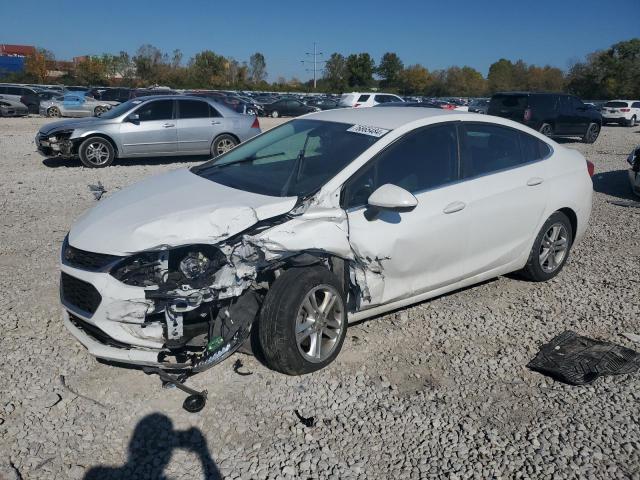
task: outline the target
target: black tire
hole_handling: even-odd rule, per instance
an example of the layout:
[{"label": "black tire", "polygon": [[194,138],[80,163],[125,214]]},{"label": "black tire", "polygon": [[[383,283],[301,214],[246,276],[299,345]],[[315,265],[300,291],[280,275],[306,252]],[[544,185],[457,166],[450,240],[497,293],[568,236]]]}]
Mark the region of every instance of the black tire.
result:
[{"label": "black tire", "polygon": [[277,110],[273,110],[270,114],[271,117],[274,118],[278,118],[279,116],[279,112]]},{"label": "black tire", "polygon": [[103,168],[111,165],[115,158],[115,152],[114,148],[110,142],[104,138],[100,137],[90,137],[83,141],[78,150],[79,158],[84,166],[90,168]]},{"label": "black tire", "polygon": [[626,121],[626,125],[627,127],[631,127],[635,126],[636,120],[635,114],[632,118]]},{"label": "black tire", "polygon": [[540,128],[539,132],[548,137],[551,137],[553,134],[553,128],[550,124],[546,123],[543,123]]},{"label": "black tire", "polygon": [[94,116],[97,117],[104,113],[108,110],[106,107],[101,106],[97,106],[94,110]]},{"label": "black tire", "polygon": [[[558,211],[552,214],[542,227],[535,240],[530,253],[527,263],[520,273],[526,278],[531,281],[540,282],[549,280],[554,277],[561,271],[569,256],[574,234],[569,218],[563,213]],[[551,271],[544,268],[541,264],[541,254],[544,248],[543,241],[546,241],[545,236],[555,225],[560,225],[565,229],[566,235],[566,250],[561,259],[557,262],[557,266]]]},{"label": "black tire", "polygon": [[589,144],[594,144],[597,139],[601,130],[600,126],[596,123],[590,123],[586,131],[584,136],[582,138],[582,142]]},{"label": "black tire", "polygon": [[54,117],[56,118],[61,117],[61,113],[59,109],[57,107],[53,106],[51,107],[49,107],[46,112],[47,113],[47,117]]},{"label": "black tire", "polygon": [[235,147],[239,142],[234,136],[227,134],[222,134],[215,138],[213,142],[211,148],[211,154],[212,158],[214,158],[225,153]]},{"label": "black tire", "polygon": [[[339,280],[332,272],[323,267],[312,267],[308,268],[295,268],[285,271],[273,284],[264,300],[258,325],[258,336],[261,353],[267,365],[274,370],[291,375],[298,375],[310,373],[322,369],[336,358],[340,351],[346,335],[347,326],[346,299]],[[338,293],[335,302],[342,302],[335,308],[341,308],[341,319],[340,328],[326,358],[312,362],[305,358],[296,338],[296,328],[299,314],[307,297],[317,288],[329,288]],[[325,341],[332,341],[327,336]]]}]

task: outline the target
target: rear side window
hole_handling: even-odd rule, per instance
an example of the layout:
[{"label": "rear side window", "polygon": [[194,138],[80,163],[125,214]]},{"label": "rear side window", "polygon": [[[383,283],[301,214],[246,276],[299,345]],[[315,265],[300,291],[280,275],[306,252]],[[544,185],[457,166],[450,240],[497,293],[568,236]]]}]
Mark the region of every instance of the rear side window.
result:
[{"label": "rear side window", "polygon": [[523,110],[527,107],[528,101],[528,95],[503,95],[497,94],[492,97],[490,104],[491,109],[496,109],[499,111],[504,111]]},{"label": "rear side window", "polygon": [[360,96],[357,101],[358,102],[366,102],[370,97],[370,95],[360,95]]},{"label": "rear side window", "polygon": [[147,103],[140,107],[136,112],[139,116],[140,121],[147,121],[168,120],[173,118],[173,100],[155,100]]},{"label": "rear side window", "polygon": [[628,103],[627,102],[617,101],[610,101],[605,104],[605,107],[618,108],[624,108],[628,107]]},{"label": "rear side window", "polygon": [[634,102],[631,107],[634,108],[640,108],[640,102]]},{"label": "rear side window", "polygon": [[181,100],[178,102],[179,106],[179,119],[186,119],[209,118],[209,112],[208,103],[203,101],[193,100]]},{"label": "rear side window", "polygon": [[547,157],[551,153],[551,149],[548,144],[534,137],[523,132],[519,132],[520,136],[520,143],[523,163],[533,162]]},{"label": "rear side window", "polygon": [[463,125],[461,143],[462,167],[464,178],[471,178],[514,167],[525,163],[520,146],[519,131],[491,124],[476,124],[470,123]]},{"label": "rear side window", "polygon": [[421,129],[406,135],[389,146],[350,179],[346,185],[343,198],[343,208],[352,208],[366,205],[369,196],[379,187],[385,184],[393,184],[414,193],[443,186],[458,179],[457,132],[454,124],[446,124]]},{"label": "rear side window", "polygon": [[14,95],[18,95],[22,96],[22,89],[19,87],[15,87],[9,86],[11,87],[7,87],[7,94]]}]

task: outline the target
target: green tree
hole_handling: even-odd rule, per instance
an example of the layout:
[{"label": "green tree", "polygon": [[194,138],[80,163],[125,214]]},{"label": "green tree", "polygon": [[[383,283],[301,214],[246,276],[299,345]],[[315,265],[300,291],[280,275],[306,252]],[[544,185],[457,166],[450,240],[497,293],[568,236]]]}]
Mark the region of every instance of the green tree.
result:
[{"label": "green tree", "polygon": [[392,52],[388,52],[383,55],[377,68],[376,72],[381,78],[380,86],[383,88],[396,88],[400,86],[401,77],[404,67],[403,63],[396,53]]},{"label": "green tree", "polygon": [[408,67],[400,72],[399,77],[395,80],[401,88],[403,93],[408,95],[421,94],[425,93],[433,80],[427,69],[421,65],[417,64]]},{"label": "green tree", "polygon": [[194,87],[206,87],[221,86],[225,84],[225,76],[227,68],[227,59],[210,50],[205,50],[196,54],[189,62],[189,71],[192,83]]},{"label": "green tree", "polygon": [[251,81],[255,84],[259,83],[265,80],[267,76],[266,65],[266,61],[264,56],[261,52],[257,52],[250,56],[249,63],[249,77]]},{"label": "green tree", "polygon": [[133,58],[133,62],[135,66],[137,77],[142,81],[149,84],[159,83],[161,69],[166,57],[161,50],[150,44],[140,46]]},{"label": "green tree", "polygon": [[368,53],[350,54],[346,59],[347,79],[349,87],[358,87],[367,88],[371,86],[373,82],[373,74],[375,70],[375,63]]},{"label": "green tree", "polygon": [[338,53],[332,53],[327,61],[326,61],[324,69],[324,79],[326,82],[326,90],[342,93],[347,87],[347,82],[348,74],[345,57]]},{"label": "green tree", "polygon": [[44,83],[48,75],[51,66],[55,59],[54,54],[50,51],[42,48],[38,48],[34,55],[28,56],[25,61],[25,72],[35,78],[37,78],[38,83]]},{"label": "green tree", "polygon": [[514,66],[512,62],[506,59],[502,58],[490,66],[487,79],[489,91],[493,93],[500,91],[509,91],[514,90]]},{"label": "green tree", "polygon": [[471,97],[484,95],[486,88],[486,82],[481,73],[469,66],[460,67],[454,66],[446,70],[445,89],[448,95],[453,95],[463,97]]}]

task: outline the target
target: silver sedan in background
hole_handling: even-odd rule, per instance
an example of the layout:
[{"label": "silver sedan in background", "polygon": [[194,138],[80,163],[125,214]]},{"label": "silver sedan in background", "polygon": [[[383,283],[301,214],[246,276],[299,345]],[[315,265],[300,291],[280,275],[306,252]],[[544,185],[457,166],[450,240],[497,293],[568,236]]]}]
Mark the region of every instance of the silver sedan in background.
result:
[{"label": "silver sedan in background", "polygon": [[50,100],[43,100],[40,102],[39,113],[44,116],[51,117],[82,117],[99,116],[110,109],[111,105],[106,102],[99,101],[90,96],[84,95],[84,92],[70,92],[63,95],[51,98]]},{"label": "silver sedan in background", "polygon": [[208,98],[173,95],[134,98],[97,117],[74,120],[63,120],[44,125],[37,134],[35,141],[39,152],[45,156],[79,157],[84,166],[95,168],[110,166],[116,158],[199,155],[217,156],[228,151],[241,142],[261,133],[257,117],[240,114]]}]

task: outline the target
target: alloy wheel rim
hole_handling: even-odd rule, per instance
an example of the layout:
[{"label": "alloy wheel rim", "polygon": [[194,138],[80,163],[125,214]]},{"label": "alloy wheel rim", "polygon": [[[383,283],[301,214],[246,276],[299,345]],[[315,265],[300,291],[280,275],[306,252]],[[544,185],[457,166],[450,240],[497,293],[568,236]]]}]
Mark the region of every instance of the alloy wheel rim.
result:
[{"label": "alloy wheel rim", "polygon": [[235,143],[230,140],[231,139],[224,139],[220,140],[217,145],[216,150],[217,154],[220,155],[225,153],[232,149],[235,145]]},{"label": "alloy wheel rim", "polygon": [[86,153],[86,158],[91,164],[96,165],[100,165],[104,164],[108,161],[109,157],[109,153],[108,149],[106,145],[100,142],[95,142],[90,144],[87,148]]},{"label": "alloy wheel rim", "polygon": [[307,293],[298,311],[295,327],[296,343],[300,353],[308,362],[317,363],[324,361],[332,355],[337,347],[341,332],[344,327],[344,307],[342,298],[334,287],[327,285],[318,285]]},{"label": "alloy wheel rim", "polygon": [[542,132],[540,132],[547,136],[551,135],[552,131],[550,126],[546,125],[548,126],[543,127]]},{"label": "alloy wheel rim", "polygon": [[49,109],[49,115],[52,117],[56,117],[60,116],[60,113],[58,109],[54,107],[53,107]]},{"label": "alloy wheel rim", "polygon": [[547,231],[544,235],[540,246],[539,257],[539,264],[543,271],[547,273],[552,273],[557,270],[564,260],[568,249],[568,233],[566,227],[560,223],[554,223]]},{"label": "alloy wheel rim", "polygon": [[598,138],[597,137],[599,132],[599,127],[596,125],[592,125],[589,131],[589,140],[593,141]]}]

